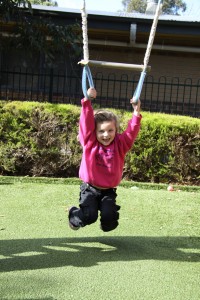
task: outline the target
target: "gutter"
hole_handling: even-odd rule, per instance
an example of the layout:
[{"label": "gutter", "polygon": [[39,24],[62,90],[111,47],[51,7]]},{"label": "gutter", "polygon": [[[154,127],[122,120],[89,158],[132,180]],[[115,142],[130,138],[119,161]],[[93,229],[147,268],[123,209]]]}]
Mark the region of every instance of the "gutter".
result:
[{"label": "gutter", "polygon": [[[124,42],[106,41],[102,41],[93,39],[89,39],[89,45],[97,45],[106,46],[117,47],[126,48],[141,49],[145,49],[147,48],[147,44],[138,43],[134,43],[134,46],[132,42],[128,43]],[[180,46],[160,45],[158,45],[154,44],[152,48],[153,50],[168,51],[175,52],[194,53],[199,53],[200,55],[200,47],[196,48],[192,47]]]}]

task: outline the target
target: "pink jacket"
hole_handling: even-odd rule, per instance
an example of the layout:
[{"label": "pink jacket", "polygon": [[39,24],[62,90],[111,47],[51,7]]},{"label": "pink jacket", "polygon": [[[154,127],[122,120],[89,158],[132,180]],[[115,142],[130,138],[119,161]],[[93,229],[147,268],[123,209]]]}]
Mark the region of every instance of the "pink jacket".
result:
[{"label": "pink jacket", "polygon": [[131,148],[137,136],[140,129],[140,123],[142,116],[138,117],[134,115],[128,123],[127,129],[121,134],[117,133],[112,143],[108,146],[104,146],[97,141],[96,136],[95,124],[94,115],[93,109],[90,101],[85,101],[81,100],[82,108],[80,117],[79,128],[79,140],[83,148],[83,152],[82,159],[79,171],[79,176],[81,180],[95,186],[105,188],[109,188],[116,187],[120,182],[122,178],[124,163],[125,155]]}]

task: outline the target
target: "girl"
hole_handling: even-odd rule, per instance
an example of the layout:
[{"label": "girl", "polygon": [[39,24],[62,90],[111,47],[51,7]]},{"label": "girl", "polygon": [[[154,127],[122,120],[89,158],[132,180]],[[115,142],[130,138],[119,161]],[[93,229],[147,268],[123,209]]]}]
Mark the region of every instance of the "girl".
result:
[{"label": "girl", "polygon": [[97,94],[94,88],[88,89],[88,98],[81,99],[82,107],[79,125],[79,140],[83,149],[83,153],[79,173],[79,177],[83,182],[80,187],[80,191],[79,208],[74,206],[69,209],[69,225],[71,229],[76,230],[87,225],[94,223],[98,217],[98,211],[100,211],[100,215],[101,229],[106,232],[114,229],[118,226],[119,212],[120,206],[116,204],[116,189],[122,178],[125,155],[131,148],[139,132],[141,119],[140,110],[140,100],[137,104],[133,104],[133,99],[130,100],[134,110],[132,118],[128,123],[127,129],[121,134],[118,132],[119,128],[118,119],[116,115],[109,111],[99,110],[94,113],[91,104],[91,100],[95,98]]}]

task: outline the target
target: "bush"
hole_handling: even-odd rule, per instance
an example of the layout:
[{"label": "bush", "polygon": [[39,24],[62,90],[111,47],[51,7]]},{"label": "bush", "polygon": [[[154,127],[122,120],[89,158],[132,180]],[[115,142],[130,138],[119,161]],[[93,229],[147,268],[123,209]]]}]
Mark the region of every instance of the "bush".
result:
[{"label": "bush", "polygon": [[185,184],[200,184],[200,120],[188,117],[155,113],[155,114],[145,112],[140,133],[131,152],[127,155],[125,167],[125,176],[130,179],[135,180],[139,179],[144,182],[169,183],[169,182]]},{"label": "bush", "polygon": [[[80,112],[80,107],[72,105],[40,103],[34,102],[4,102],[0,101],[0,175],[25,176],[72,177],[77,176],[82,153],[80,145],[77,141],[78,123]],[[184,184],[200,184],[200,120],[194,118],[155,113],[151,113],[143,112],[143,119],[140,133],[132,149],[128,154],[125,161],[124,174],[124,179],[145,182],[167,183],[170,182]],[[128,121],[131,117],[131,113],[118,110],[114,110],[120,117],[123,130],[126,126]]]},{"label": "bush", "polygon": [[0,173],[6,175],[19,175],[42,176],[53,176],[58,177],[67,176],[77,176],[79,163],[81,155],[81,150],[79,145],[76,140],[77,130],[78,132],[77,124],[79,116],[79,108],[68,105],[56,105],[20,102],[12,102],[1,105],[0,144]]}]

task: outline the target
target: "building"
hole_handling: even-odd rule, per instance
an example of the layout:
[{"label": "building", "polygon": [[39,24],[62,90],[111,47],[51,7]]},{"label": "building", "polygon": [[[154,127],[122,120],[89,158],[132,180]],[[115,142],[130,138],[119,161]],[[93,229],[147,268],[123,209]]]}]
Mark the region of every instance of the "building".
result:
[{"label": "building", "polygon": [[[149,62],[151,69],[147,76],[142,95],[147,110],[187,114],[194,116],[200,116],[200,19],[196,20],[183,16],[161,15],[157,27],[156,34]],[[112,13],[92,11],[88,11],[88,25],[89,53],[90,59],[99,61],[116,62],[131,64],[143,64],[144,57],[153,20],[153,14],[148,14],[128,13],[120,12]],[[100,91],[100,99],[106,99],[105,105],[110,105],[114,98],[116,102],[115,106],[124,107],[124,101],[131,96],[136,87],[139,75],[136,71],[98,67],[94,66],[91,69],[96,86]],[[70,24],[76,21],[81,22],[81,11],[73,9],[64,9],[56,7],[33,6],[35,17],[40,16],[50,16],[57,22],[64,24]],[[81,75],[82,68],[76,61],[72,66],[72,69],[68,70],[68,74],[72,72]],[[61,68],[66,69],[66,65],[58,60],[56,66],[57,70]],[[15,66],[16,56],[8,59],[9,63]],[[26,59],[23,56],[22,66]],[[26,66],[30,63],[26,61]],[[104,83],[109,81],[109,85]]]}]

